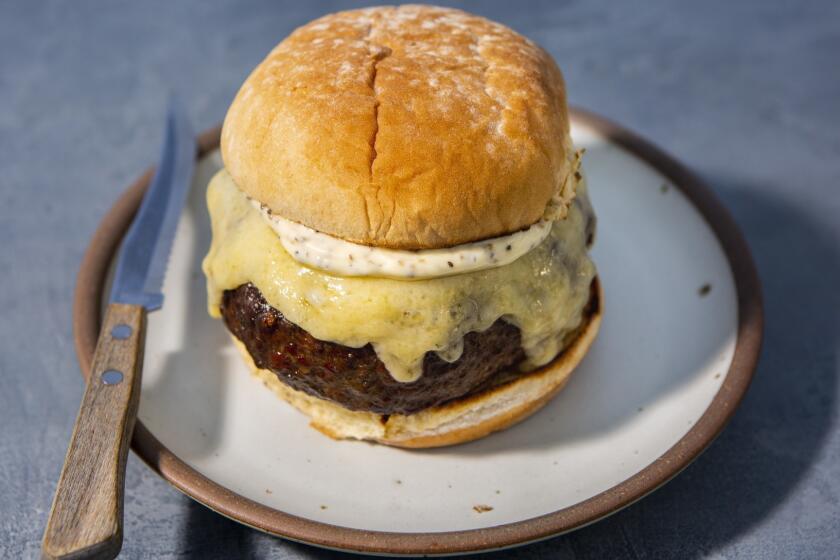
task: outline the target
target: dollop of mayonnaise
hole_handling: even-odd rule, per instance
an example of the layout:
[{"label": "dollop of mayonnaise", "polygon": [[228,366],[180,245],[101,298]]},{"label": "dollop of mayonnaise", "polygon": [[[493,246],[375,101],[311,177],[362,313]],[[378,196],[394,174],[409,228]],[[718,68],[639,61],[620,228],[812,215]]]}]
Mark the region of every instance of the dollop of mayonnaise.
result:
[{"label": "dollop of mayonnaise", "polygon": [[448,276],[503,266],[513,262],[539,245],[550,233],[553,220],[543,219],[524,230],[503,236],[441,249],[403,250],[367,246],[340,239],[276,215],[255,200],[251,200],[271,228],[276,233],[285,249],[294,259],[303,264],[342,276],[363,276],[408,279],[422,279]]}]

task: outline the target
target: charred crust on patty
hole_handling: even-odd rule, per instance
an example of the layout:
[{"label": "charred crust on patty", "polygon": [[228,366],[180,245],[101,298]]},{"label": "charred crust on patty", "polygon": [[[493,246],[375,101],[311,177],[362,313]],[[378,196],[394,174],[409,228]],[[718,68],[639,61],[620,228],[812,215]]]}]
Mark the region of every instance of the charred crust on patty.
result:
[{"label": "charred crust on patty", "polygon": [[288,320],[277,310],[269,305],[255,285],[246,284],[224,292],[221,308],[223,318],[228,328],[246,347],[258,366],[273,371],[285,384],[309,394],[335,402],[351,410],[364,410],[382,414],[411,413],[468,395],[490,384],[494,376],[504,370],[514,369],[525,357],[521,346],[519,329],[499,319],[486,331],[469,333],[464,338],[464,349],[461,358],[450,364],[430,351],[424,358],[422,376],[414,382],[404,383],[394,380],[369,343],[358,349],[319,340]]},{"label": "charred crust on patty", "polygon": [[[373,412],[386,416],[392,414],[410,414],[468,396],[509,381],[521,375],[517,367],[525,358],[518,328],[500,319],[485,331],[467,333],[464,338],[463,353],[457,361],[448,363],[430,351],[424,358],[422,376],[414,382],[402,383],[392,377],[370,344],[356,348],[316,339],[306,331],[288,320],[265,300],[258,288],[249,283],[224,292],[221,307],[223,320],[233,335],[242,342],[258,367],[272,371],[283,382],[293,388],[336,403],[348,409]],[[581,316],[585,317],[597,312],[597,298],[591,298]],[[577,330],[567,333],[563,346],[569,345],[577,335]]]}]

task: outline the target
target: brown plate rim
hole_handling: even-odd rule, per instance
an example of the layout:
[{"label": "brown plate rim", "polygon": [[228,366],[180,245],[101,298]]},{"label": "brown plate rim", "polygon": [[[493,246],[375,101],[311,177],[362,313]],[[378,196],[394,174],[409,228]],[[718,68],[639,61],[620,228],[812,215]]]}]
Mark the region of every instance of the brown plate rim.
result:
[{"label": "brown plate rim", "polygon": [[[732,363],[718,392],[705,412],[691,430],[660,457],[635,475],[596,496],[557,511],[527,520],[487,528],[449,532],[409,533],[372,531],[336,526],[284,513],[239,495],[207,478],[186,464],[168,449],[138,420],[133,436],[132,449],[147,465],[180,491],[221,514],[267,533],[323,547],[363,553],[394,554],[450,554],[500,549],[543,539],[576,529],[612,514],[640,499],[670,480],[705,450],[727,423],[747,390],[758,361],[763,331],[763,310],[760,284],[754,262],[741,232],[728,212],[709,188],[691,171],[656,146],[627,129],[592,112],[577,108],[571,110],[572,119],[594,130],[645,161],[662,173],[691,200],[715,233],[727,257],[735,279],[738,307],[738,334]],[[77,354],[83,374],[87,378],[100,326],[102,297],[110,263],[149,183],[153,170],[149,169],[124,192],[101,221],[83,257],[74,295],[73,324]],[[201,133],[198,139],[198,158],[219,146],[220,126]]]}]

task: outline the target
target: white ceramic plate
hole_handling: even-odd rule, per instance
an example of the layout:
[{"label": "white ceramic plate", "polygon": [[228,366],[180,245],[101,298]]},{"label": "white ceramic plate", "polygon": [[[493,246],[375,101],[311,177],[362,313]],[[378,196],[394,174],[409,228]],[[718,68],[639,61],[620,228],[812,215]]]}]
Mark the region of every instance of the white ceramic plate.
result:
[{"label": "white ceramic plate", "polygon": [[572,132],[577,145],[586,148],[584,163],[599,224],[594,256],[606,296],[600,336],[564,390],[542,410],[516,427],[472,443],[434,450],[410,451],[351,441],[336,442],[308,427],[306,417],[279,400],[248,372],[221,323],[207,316],[204,277],[199,266],[211,239],[204,194],[208,180],[221,164],[217,150],[201,159],[190,198],[178,231],[164,287],[165,306],[149,316],[139,418],[143,441],[134,447],[153,467],[190,495],[231,517],[270,532],[331,547],[393,553],[480,550],[526,542],[573,528],[617,510],[663,483],[698,454],[720,430],[746,388],[759,347],[761,315],[754,270],[736,230],[712,197],[674,162],[620,129],[592,116],[576,112]]}]

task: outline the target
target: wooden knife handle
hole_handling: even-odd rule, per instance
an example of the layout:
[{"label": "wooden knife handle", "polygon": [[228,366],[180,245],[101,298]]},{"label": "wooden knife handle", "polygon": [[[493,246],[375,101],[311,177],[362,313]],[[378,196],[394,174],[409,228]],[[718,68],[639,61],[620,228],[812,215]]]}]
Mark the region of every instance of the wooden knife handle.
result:
[{"label": "wooden knife handle", "polygon": [[145,330],[146,310],[141,306],[113,303],[108,306],[96,348],[88,381],[59,480],[42,543],[42,557],[49,559],[113,558],[119,553],[122,543],[123,496],[126,460],[136,417],[139,401]]}]

